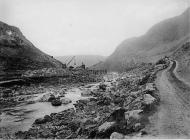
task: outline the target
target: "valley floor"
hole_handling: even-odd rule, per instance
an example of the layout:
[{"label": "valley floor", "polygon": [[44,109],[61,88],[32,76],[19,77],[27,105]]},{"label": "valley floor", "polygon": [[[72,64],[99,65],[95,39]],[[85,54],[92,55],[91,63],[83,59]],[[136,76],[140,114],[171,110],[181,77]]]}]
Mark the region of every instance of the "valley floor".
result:
[{"label": "valley floor", "polygon": [[155,138],[190,138],[190,103],[189,105],[190,97],[190,87],[182,81],[178,79],[176,75],[175,74],[176,65],[176,61],[173,61],[173,62],[169,68],[158,74],[158,79],[157,77],[156,85],[160,93],[161,98],[160,105],[157,111],[154,115],[150,117],[150,124],[147,128],[149,133],[150,133],[151,137]]}]

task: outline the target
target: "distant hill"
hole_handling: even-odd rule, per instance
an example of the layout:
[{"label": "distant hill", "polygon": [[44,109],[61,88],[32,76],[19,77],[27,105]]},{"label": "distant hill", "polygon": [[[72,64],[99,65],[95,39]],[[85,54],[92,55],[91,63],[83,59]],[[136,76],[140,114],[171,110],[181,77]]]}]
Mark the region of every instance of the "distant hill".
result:
[{"label": "distant hill", "polygon": [[162,57],[170,54],[183,44],[189,39],[190,33],[190,8],[188,8],[185,12],[180,15],[163,21],[153,26],[145,35],[138,37],[127,39],[122,42],[110,56],[106,59],[104,63],[101,63],[94,68],[98,69],[102,69],[105,68],[111,71],[123,71],[129,69],[138,65],[143,62],[152,62],[156,61]]},{"label": "distant hill", "polygon": [[[106,57],[98,55],[76,55],[75,58],[76,61],[73,60],[70,64],[70,65],[74,66],[74,62],[76,62],[76,66],[80,66],[82,63],[82,62],[88,67],[89,67],[95,64],[105,60]],[[63,63],[69,62],[73,56],[57,56],[59,57],[54,57]]]},{"label": "distant hill", "polygon": [[37,48],[28,40],[27,40],[18,28],[7,24],[2,22],[0,22],[0,72],[0,77],[8,78],[11,74],[14,75],[17,73],[22,73],[22,71],[36,69],[46,68],[53,67],[58,67],[56,68],[62,67],[62,63],[58,61],[51,56],[48,55],[41,51]]}]

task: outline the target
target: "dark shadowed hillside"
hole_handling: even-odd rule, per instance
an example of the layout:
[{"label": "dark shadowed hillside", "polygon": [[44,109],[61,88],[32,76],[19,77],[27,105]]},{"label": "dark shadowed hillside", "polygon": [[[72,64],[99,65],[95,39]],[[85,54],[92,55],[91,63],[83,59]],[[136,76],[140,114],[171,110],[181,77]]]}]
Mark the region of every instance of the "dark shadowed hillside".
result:
[{"label": "dark shadowed hillside", "polygon": [[122,42],[111,55],[107,58],[105,62],[100,64],[95,67],[97,68],[107,68],[108,70],[115,71],[121,71],[135,67],[141,63],[142,62],[150,62],[155,61],[162,57],[171,53],[184,43],[188,38],[190,34],[190,8],[188,8],[185,12],[178,16],[163,21],[155,25],[144,35],[139,37],[133,38],[128,39]]},{"label": "dark shadowed hillside", "polygon": [[[82,62],[88,67],[100,62],[100,61],[104,61],[105,59],[105,57],[104,56],[96,55],[76,55],[75,60],[76,60],[75,63],[76,61],[76,66],[78,66],[82,64]],[[69,62],[73,56],[59,56],[55,58],[59,60],[63,63]],[[74,65],[74,61],[73,60],[70,64],[70,65]]]},{"label": "dark shadowed hillside", "polygon": [[33,69],[39,69],[47,67],[62,67],[62,63],[58,61],[50,56],[44,53],[35,47],[31,42],[26,39],[18,28],[13,26],[10,26],[2,22],[0,22],[0,70],[1,79],[3,76],[7,78],[9,77],[7,76],[14,72],[13,76],[14,75],[18,72],[19,73],[26,70]]}]

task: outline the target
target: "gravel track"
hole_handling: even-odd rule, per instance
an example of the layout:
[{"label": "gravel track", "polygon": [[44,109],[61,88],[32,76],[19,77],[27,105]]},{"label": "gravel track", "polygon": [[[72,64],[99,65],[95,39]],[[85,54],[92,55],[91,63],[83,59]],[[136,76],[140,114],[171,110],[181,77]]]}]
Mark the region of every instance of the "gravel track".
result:
[{"label": "gravel track", "polygon": [[161,97],[160,105],[157,111],[154,115],[149,118],[150,119],[150,123],[146,129],[149,134],[150,132],[149,137],[156,138],[190,138],[190,87],[182,81],[178,79],[174,73],[174,71],[176,67],[176,63],[174,60],[172,63],[171,61],[171,66],[167,69],[158,74],[158,77],[156,81],[156,85],[160,93],[160,99]]}]

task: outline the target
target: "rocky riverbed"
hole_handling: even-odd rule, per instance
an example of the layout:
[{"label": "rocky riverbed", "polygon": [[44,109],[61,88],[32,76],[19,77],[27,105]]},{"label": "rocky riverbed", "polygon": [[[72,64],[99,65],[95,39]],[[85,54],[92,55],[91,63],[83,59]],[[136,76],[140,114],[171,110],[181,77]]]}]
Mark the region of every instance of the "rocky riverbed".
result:
[{"label": "rocky riverbed", "polygon": [[[25,97],[32,96],[32,98],[27,99],[27,103],[21,103],[18,108],[14,108],[12,112],[9,110],[5,109],[1,111],[1,126],[3,123],[5,127],[1,127],[1,136],[3,138],[20,138],[24,139],[35,138],[56,138],[60,139],[73,138],[116,138],[131,138],[142,137],[149,134],[144,129],[148,122],[148,118],[155,110],[159,102],[159,97],[157,89],[154,83],[156,77],[156,73],[168,66],[168,62],[165,63],[151,64],[146,65],[122,74],[112,73],[106,75],[103,81],[93,84],[84,84],[71,87],[67,87],[64,85],[52,86],[44,88],[40,86],[37,88],[38,94],[30,94]],[[6,126],[10,126],[6,120],[2,118],[8,118],[7,113],[10,117],[12,115],[14,119],[11,118],[9,123],[15,124],[16,121],[19,125],[15,125],[16,127],[21,126],[20,129],[13,130],[14,134],[12,135],[4,135],[2,130],[6,131]],[[21,119],[15,120],[14,116],[21,116]],[[20,108],[25,116],[24,116],[18,111]],[[30,114],[28,118],[26,114]],[[30,122],[24,121],[28,119]]]},{"label": "rocky riverbed", "polygon": [[[13,90],[9,89],[4,89],[4,94],[10,92],[11,92],[10,95],[0,99],[4,102],[4,105],[2,104],[0,111],[1,112],[0,117],[0,134],[1,138],[7,138],[12,137],[12,136],[16,131],[21,130],[23,131],[28,130],[36,119],[45,115],[49,115],[52,113],[57,113],[66,109],[74,107],[74,103],[78,100],[82,99],[86,99],[85,95],[81,96],[81,94],[85,92],[87,89],[83,86],[76,84],[75,85],[65,86],[66,85],[48,86],[34,86],[34,85],[29,87],[25,86],[20,87],[17,91],[20,95],[12,95]],[[52,97],[61,101],[61,104],[57,106],[52,105],[52,103],[50,100]],[[94,83],[92,84],[88,84],[87,86],[91,88],[92,88],[97,85]],[[14,102],[10,102],[13,101],[14,99]]]}]

